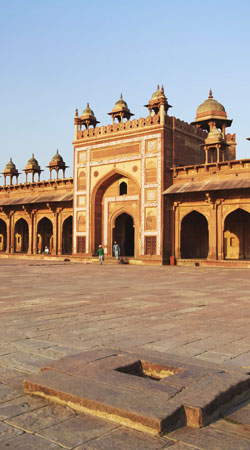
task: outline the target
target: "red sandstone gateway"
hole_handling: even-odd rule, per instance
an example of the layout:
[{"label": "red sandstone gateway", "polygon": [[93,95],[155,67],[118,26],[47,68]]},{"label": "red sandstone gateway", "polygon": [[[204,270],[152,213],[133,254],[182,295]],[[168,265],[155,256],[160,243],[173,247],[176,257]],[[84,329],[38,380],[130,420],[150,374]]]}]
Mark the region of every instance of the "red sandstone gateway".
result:
[{"label": "red sandstone gateway", "polygon": [[[115,262],[112,252],[113,241],[119,242],[121,261],[136,264],[161,264],[169,262],[203,264],[230,264],[235,261],[250,259],[250,239],[248,231],[250,223],[250,199],[249,190],[250,160],[235,160],[236,139],[234,134],[226,134],[226,127],[231,126],[232,120],[228,119],[224,106],[214,99],[210,89],[208,98],[197,109],[195,122],[189,124],[168,115],[170,106],[163,90],[159,85],[146,106],[149,114],[146,118],[132,119],[133,114],[122,96],[115,104],[111,112],[112,124],[101,127],[88,103],[80,116],[77,109],[75,116],[74,160],[73,179],[64,177],[66,166],[58,151],[49,164],[50,180],[40,181],[41,169],[33,154],[25,167],[26,183],[18,183],[19,173],[11,159],[4,171],[4,186],[0,186],[0,255],[44,255],[45,246],[49,248],[49,258],[70,254],[72,258],[95,263],[98,245],[102,241],[105,253],[105,264]],[[56,179],[51,178],[56,171]],[[31,182],[27,180],[31,173]]]}]

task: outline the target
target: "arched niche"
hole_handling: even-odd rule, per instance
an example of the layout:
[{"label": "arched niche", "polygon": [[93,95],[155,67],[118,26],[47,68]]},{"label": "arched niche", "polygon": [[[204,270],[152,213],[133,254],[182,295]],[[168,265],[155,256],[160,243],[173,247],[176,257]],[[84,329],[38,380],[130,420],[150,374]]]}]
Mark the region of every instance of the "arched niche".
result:
[{"label": "arched niche", "polygon": [[196,211],[192,211],[183,218],[181,224],[181,259],[194,259],[207,258],[208,254],[208,223],[206,217],[202,214]]},{"label": "arched niche", "polygon": [[225,220],[224,225],[224,255],[225,259],[250,259],[250,214],[246,211],[238,207],[236,210],[228,214]]}]

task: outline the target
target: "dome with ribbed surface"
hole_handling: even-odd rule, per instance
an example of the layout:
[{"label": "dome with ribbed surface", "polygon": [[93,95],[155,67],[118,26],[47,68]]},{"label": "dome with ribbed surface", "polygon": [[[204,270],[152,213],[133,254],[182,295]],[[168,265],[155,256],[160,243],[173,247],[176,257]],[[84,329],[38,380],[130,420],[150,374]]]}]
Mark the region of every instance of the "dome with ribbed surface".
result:
[{"label": "dome with ribbed surface", "polygon": [[55,155],[53,156],[52,161],[59,162],[63,162],[63,158],[62,157],[59,153],[58,148],[57,151]]},{"label": "dome with ribbed surface", "polygon": [[12,158],[10,158],[10,160],[7,164],[5,168],[5,170],[12,170],[12,169],[16,170],[16,167],[12,160]]},{"label": "dome with ribbed surface", "polygon": [[210,140],[221,140],[223,137],[222,132],[218,129],[215,127],[208,133],[207,139]]},{"label": "dome with ribbed surface", "polygon": [[92,109],[90,107],[88,102],[86,106],[86,107],[82,113],[82,117],[81,115],[82,118],[92,116],[94,116],[94,113]]},{"label": "dome with ribbed surface", "polygon": [[209,97],[200,105],[198,107],[196,111],[196,115],[208,115],[212,112],[223,112],[225,115],[226,113],[224,106],[216,100],[213,97],[211,89],[210,89],[209,93]]},{"label": "dome with ribbed surface", "polygon": [[113,109],[112,110],[113,112],[118,111],[122,111],[124,108],[128,110],[129,109],[127,104],[124,100],[122,95],[121,93],[120,98],[115,104]]},{"label": "dome with ribbed surface", "polygon": [[158,84],[157,86],[157,90],[152,94],[151,100],[156,100],[162,97],[163,97],[164,94],[160,88]]},{"label": "dome with ribbed surface", "polygon": [[36,165],[37,167],[38,163],[38,162],[35,158],[33,153],[32,156],[28,161],[27,165]]}]

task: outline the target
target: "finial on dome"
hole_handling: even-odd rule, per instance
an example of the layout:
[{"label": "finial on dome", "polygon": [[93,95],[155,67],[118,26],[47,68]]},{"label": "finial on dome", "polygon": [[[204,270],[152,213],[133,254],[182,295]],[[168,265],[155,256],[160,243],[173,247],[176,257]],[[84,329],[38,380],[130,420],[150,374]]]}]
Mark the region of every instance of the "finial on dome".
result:
[{"label": "finial on dome", "polygon": [[87,108],[90,108],[89,103],[88,101],[87,104]]},{"label": "finial on dome", "polygon": [[164,86],[162,84],[161,90],[161,94],[164,95]]},{"label": "finial on dome", "polygon": [[120,99],[123,100],[123,96],[121,92],[120,97]]},{"label": "finial on dome", "polygon": [[212,90],[210,88],[209,93],[208,99],[209,98],[213,98]]},{"label": "finial on dome", "polygon": [[75,112],[75,116],[78,117],[78,109],[76,108]]},{"label": "finial on dome", "polygon": [[159,84],[157,84],[157,90],[159,90]]}]

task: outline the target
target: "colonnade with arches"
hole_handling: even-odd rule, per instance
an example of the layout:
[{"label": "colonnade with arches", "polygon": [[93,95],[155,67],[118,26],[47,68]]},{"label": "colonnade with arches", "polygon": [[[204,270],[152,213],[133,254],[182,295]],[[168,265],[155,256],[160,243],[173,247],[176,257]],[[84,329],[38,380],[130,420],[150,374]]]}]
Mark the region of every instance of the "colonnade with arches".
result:
[{"label": "colonnade with arches", "polygon": [[172,232],[172,254],[178,260],[195,260],[199,259],[216,260],[250,260],[250,204],[233,201],[218,200],[218,201],[189,205],[183,202],[174,202],[172,210],[174,226]]},{"label": "colonnade with arches", "polygon": [[29,212],[24,213],[12,210],[3,212],[0,216],[0,253],[11,254],[42,254],[48,252],[52,255],[63,255],[72,254],[72,237],[73,219],[72,212],[68,211],[63,211],[63,208],[59,208],[50,213],[37,210],[33,210]]}]

